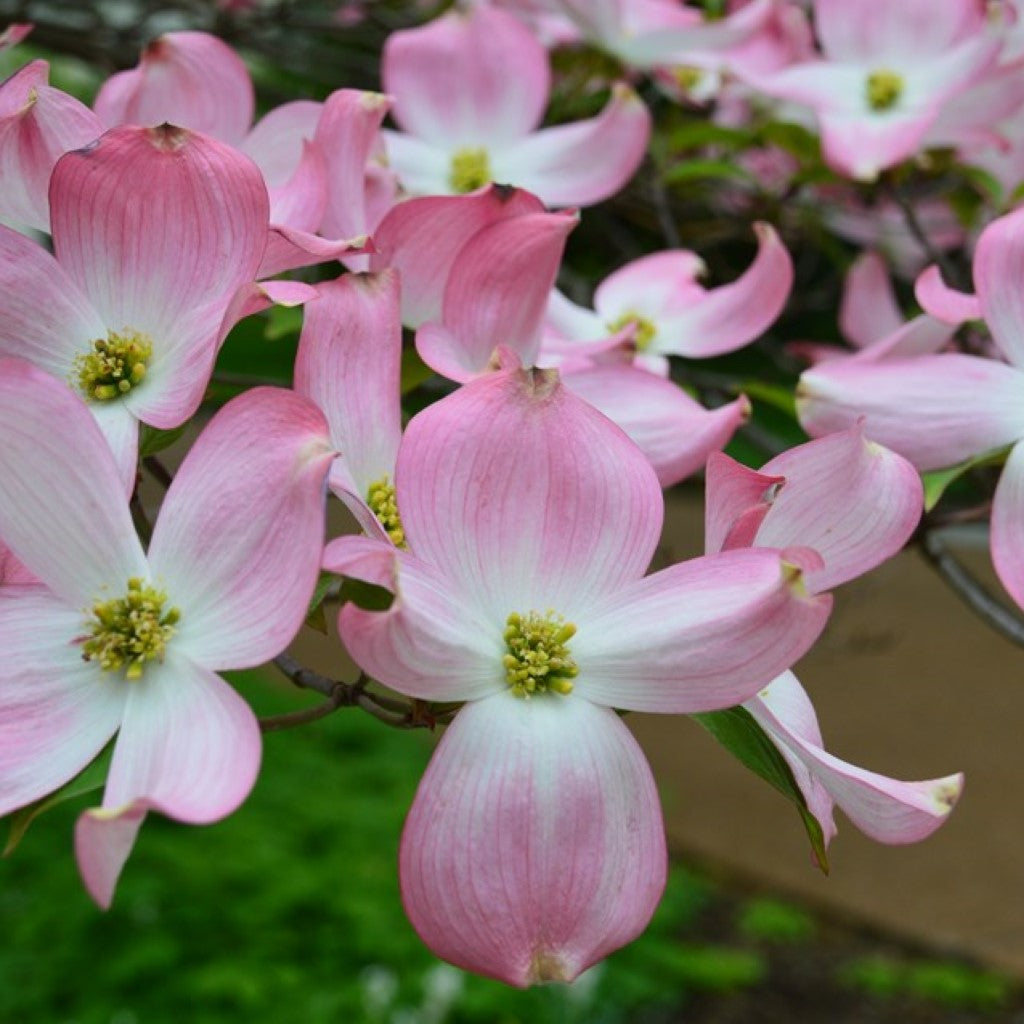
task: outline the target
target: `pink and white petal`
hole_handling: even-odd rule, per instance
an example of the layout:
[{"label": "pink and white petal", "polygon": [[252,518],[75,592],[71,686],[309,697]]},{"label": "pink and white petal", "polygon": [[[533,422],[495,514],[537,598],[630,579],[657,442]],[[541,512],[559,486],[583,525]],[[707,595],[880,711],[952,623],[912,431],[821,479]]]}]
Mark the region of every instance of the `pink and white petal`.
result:
[{"label": "pink and white petal", "polygon": [[272,109],[255,124],[238,147],[258,165],[269,189],[281,188],[293,177],[302,159],[305,144],[314,140],[323,107],[321,103],[308,100],[299,100],[280,105]]},{"label": "pink and white petal", "polygon": [[91,350],[91,340],[106,337],[106,327],[87,298],[51,254],[40,245],[20,233],[0,225],[0,355],[26,359],[49,373],[66,381],[72,379],[75,357]]},{"label": "pink and white petal", "polygon": [[130,498],[136,483],[138,467],[139,441],[139,421],[123,400],[90,403],[89,408],[98,423],[109,446],[120,476],[126,498]]},{"label": "pink and white petal", "polygon": [[534,193],[549,207],[592,206],[609,197],[626,185],[643,160],[651,130],[651,115],[638,95],[627,85],[616,82],[609,101],[599,115],[588,120],[545,128],[491,152],[491,171],[493,180],[513,183]]},{"label": "pink and white petal", "polygon": [[282,185],[270,189],[270,218],[272,223],[312,233],[317,231],[322,223],[327,201],[327,190],[328,184],[326,163],[321,149],[311,142],[303,142],[301,156],[291,176]]},{"label": "pink and white petal", "polygon": [[280,224],[271,226],[264,255],[259,267],[258,276],[263,277],[330,261],[339,261],[372,251],[372,244],[366,235],[344,239],[328,239],[307,231]]},{"label": "pink and white petal", "polygon": [[428,563],[443,568],[460,594],[502,625],[510,613],[553,608],[574,622],[578,612],[645,572],[660,536],[663,512],[660,486],[645,457],[619,428],[560,383],[556,371],[508,368],[473,381],[416,416],[409,424],[399,452],[396,481],[399,508],[410,549]]},{"label": "pink and white petal", "polygon": [[393,482],[396,457],[402,430],[400,400],[401,329],[398,271],[386,270],[376,274],[347,275],[318,287],[319,298],[306,309],[295,366],[295,390],[313,401],[325,413],[332,444],[341,454],[361,498],[365,500],[371,485],[386,477]]},{"label": "pink and white petal", "polygon": [[991,360],[959,354],[941,354],[874,362],[854,359],[825,362],[802,374],[796,393],[797,412],[802,426],[813,438],[854,426],[862,416],[865,435],[909,459],[921,471],[947,467],[974,456],[1014,442],[1024,436],[1024,408],[1021,403],[1024,375],[1020,370]]},{"label": "pink and white petal", "polygon": [[693,300],[704,292],[696,280],[706,274],[706,265],[697,254],[684,250],[669,250],[648,255],[632,261],[612,273],[597,286],[594,295],[594,309],[606,324],[616,321],[630,313],[638,313],[652,320],[658,319],[666,307],[681,297],[684,302]]},{"label": "pink and white petal", "polygon": [[963,784],[962,773],[926,781],[904,782],[856,767],[829,754],[813,736],[818,730],[813,708],[794,676],[787,674],[745,706],[779,746],[787,761],[800,760],[813,781],[825,789],[856,827],[875,840],[890,844],[905,844],[923,840],[943,824],[959,797]]},{"label": "pink and white petal", "polygon": [[452,155],[450,150],[436,143],[382,128],[381,134],[385,141],[388,163],[397,175],[400,186],[406,193],[415,196],[449,195],[454,191],[451,183]]},{"label": "pink and white petal", "polygon": [[65,154],[54,169],[50,192],[54,245],[57,257],[112,330],[133,329],[151,334],[155,349],[170,342],[180,329],[180,320],[201,305],[222,299],[224,306],[238,287],[254,279],[266,244],[269,202],[261,173],[247,157],[212,139],[169,125],[156,128],[120,127],[107,132],[92,148]]},{"label": "pink and white petal", "polygon": [[859,112],[821,112],[820,117],[822,151],[826,163],[835,170],[858,181],[873,182],[883,170],[890,168],[915,154],[919,149],[925,134],[935,119],[935,109],[890,113],[884,116]]},{"label": "pink and white petal", "polygon": [[5,654],[0,665],[0,816],[32,802],[60,787],[84,768],[108,742],[119,726],[127,697],[127,686],[122,678],[103,671],[83,658],[79,640],[85,627],[85,613],[36,586],[5,586],[0,586],[0,646]]},{"label": "pink and white petal", "polygon": [[525,190],[490,185],[474,193],[457,196],[427,196],[408,200],[397,205],[387,213],[372,237],[376,252],[371,261],[374,269],[393,267],[401,273],[402,320],[405,325],[414,329],[429,321],[441,319],[444,287],[456,258],[468,241],[481,230],[498,220],[543,212],[543,203]]},{"label": "pink and white petal", "polygon": [[0,586],[27,585],[40,583],[36,578],[27,568],[26,569],[0,538]]},{"label": "pink and white petal", "polygon": [[982,318],[982,308],[979,298],[972,294],[959,291],[947,286],[942,279],[941,272],[938,266],[932,265],[921,272],[915,283],[914,289],[916,298],[926,313],[950,325],[958,326],[964,321]]},{"label": "pink and white petal", "polygon": [[825,568],[807,573],[806,585],[813,593],[830,589],[873,569],[903,548],[919,522],[924,503],[922,483],[917,471],[907,460],[867,438],[861,425],[792,448],[763,465],[762,473],[785,478],[785,485],[776,493],[755,541],[760,546],[779,548],[800,544],[813,548],[823,557]]},{"label": "pink and white petal", "polygon": [[715,452],[709,457],[706,465],[705,510],[705,552],[710,555],[723,550],[753,546],[758,530],[769,511],[778,489],[785,484],[784,478],[758,472],[742,465],[723,452]]},{"label": "pink and white petal", "polygon": [[599,314],[575,303],[557,289],[553,289],[549,295],[545,315],[543,348],[556,347],[560,341],[597,341],[609,338],[609,329],[607,323],[602,320]]},{"label": "pink and white petal", "polygon": [[580,220],[574,210],[555,213],[526,214],[499,219],[475,233],[457,253],[446,283],[442,306],[442,324],[455,343],[445,359],[435,362],[428,357],[437,348],[428,342],[417,346],[425,359],[437,372],[448,373],[456,362],[459,381],[487,370],[493,363],[495,350],[500,346],[513,350],[527,367],[535,364],[539,351],[544,312],[561,263],[566,238]]},{"label": "pink and white petal", "polygon": [[1018,443],[1012,449],[1004,467],[994,494],[991,522],[991,551],[994,566],[1002,584],[1018,605],[1024,608],[1024,443]]},{"label": "pink and white petal", "polygon": [[858,348],[864,348],[892,334],[903,326],[904,318],[898,306],[887,264],[881,255],[873,251],[866,251],[857,258],[846,273],[839,313],[839,326],[843,337]]},{"label": "pink and white petal", "polygon": [[956,332],[956,327],[923,313],[909,321],[891,335],[858,352],[852,359],[864,362],[896,358],[905,359],[923,355],[937,354],[948,346]]},{"label": "pink and white petal", "polygon": [[370,232],[376,225],[371,222],[366,203],[366,187],[367,165],[380,141],[381,124],[391,105],[391,98],[382,94],[352,89],[341,89],[332,93],[325,102],[315,137],[317,145],[324,155],[327,175],[327,199],[321,231],[329,237],[351,237]]},{"label": "pink and white petal", "polygon": [[638,744],[614,712],[579,699],[554,697],[523,700],[505,693],[463,707],[445,734],[421,782],[401,839],[400,876],[404,907],[418,934],[438,956],[466,969],[521,987],[547,981],[568,981],[642,932],[661,896],[666,876],[665,838],[655,783]]},{"label": "pink and white petal", "polygon": [[301,625],[316,582],[324,536],[325,478],[334,455],[323,416],[309,400],[284,389],[255,388],[230,401],[213,419],[191,448],[164,500],[148,552],[153,574],[182,615],[175,641],[176,648],[204,668],[242,668],[260,664],[281,652]]},{"label": "pink and white petal", "polygon": [[129,578],[148,575],[146,560],[131,520],[122,479],[102,431],[84,403],[63,383],[22,360],[0,358],[0,536],[19,560],[58,596],[75,608],[89,607],[111,588],[119,595]]},{"label": "pink and white petal", "polygon": [[34,26],[29,23],[12,23],[5,27],[0,33],[0,51],[12,47],[20,42],[30,34]]},{"label": "pink and white petal", "polygon": [[657,322],[657,331],[650,343],[649,351],[695,358],[705,358],[733,351],[764,333],[781,313],[789,296],[793,281],[793,265],[787,250],[771,225],[759,222],[755,226],[758,242],[758,252],[751,266],[735,281],[703,293],[684,308],[666,315]]},{"label": "pink and white petal", "polygon": [[830,596],[808,596],[802,576],[822,566],[821,560],[810,548],[792,549],[783,552],[754,548],[726,551],[683,562],[623,587],[579,619],[571,650],[579,668],[575,690],[584,698],[613,707],[661,713],[692,713],[728,707],[749,699],[764,685],[799,659],[819,636],[831,608]]},{"label": "pink and white petal", "polygon": [[332,541],[324,551],[324,569],[387,588],[395,596],[389,610],[377,612],[364,610],[350,603],[342,607],[338,620],[339,634],[348,653],[369,676],[409,696],[427,700],[446,701],[474,700],[500,692],[507,687],[502,659],[507,650],[503,638],[505,619],[488,619],[456,592],[443,574],[407,552],[396,549],[391,543],[370,537],[345,536]]},{"label": "pink and white petal", "polygon": [[50,224],[48,194],[50,176],[57,159],[68,150],[79,148],[99,137],[103,128],[96,116],[76,99],[48,85],[48,64],[40,59],[31,62],[0,85],[0,179],[5,183],[0,198],[0,219],[48,232]]},{"label": "pink and white petal", "polygon": [[743,397],[711,411],[687,395],[676,383],[628,365],[605,364],[563,374],[564,385],[602,412],[625,431],[650,461],[662,487],[670,487],[702,468],[710,454],[723,448],[735,431],[750,415],[749,401]]},{"label": "pink and white petal", "polygon": [[394,119],[406,132],[450,148],[512,142],[535,128],[542,119],[551,86],[547,52],[526,26],[515,16],[492,7],[476,5],[467,12],[453,12],[419,28],[392,32],[385,44],[382,59],[382,78],[385,91],[394,97]]},{"label": "pink and white petal", "polygon": [[1016,210],[989,224],[979,238],[975,252],[973,270],[978,299],[982,313],[995,341],[1006,358],[1017,367],[1024,369],[1024,300],[1019,294],[1018,284],[1024,271],[1024,210]]},{"label": "pink and white petal", "polygon": [[235,146],[242,142],[252,122],[255,102],[253,85],[244,62],[228,45],[213,35],[196,31],[169,32],[153,40],[144,50],[137,68],[114,76],[101,88],[94,105],[96,112],[107,127],[125,124],[148,126],[171,123],[208,135]]},{"label": "pink and white petal", "polygon": [[131,685],[101,807],[86,811],[77,819],[75,839],[76,857],[87,891],[102,908],[110,907],[117,881],[146,813],[152,809],[176,820],[198,825],[216,822],[234,811],[247,797],[255,781],[261,760],[260,728],[250,707],[223,679],[168,648],[166,662],[149,666],[144,677]]}]

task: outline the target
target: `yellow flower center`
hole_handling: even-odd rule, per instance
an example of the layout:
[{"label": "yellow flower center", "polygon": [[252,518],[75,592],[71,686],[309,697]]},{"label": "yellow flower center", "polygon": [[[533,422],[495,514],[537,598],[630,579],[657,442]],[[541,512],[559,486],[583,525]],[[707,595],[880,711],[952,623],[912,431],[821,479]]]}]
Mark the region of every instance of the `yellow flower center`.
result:
[{"label": "yellow flower center", "polygon": [[461,194],[473,191],[487,184],[492,180],[487,150],[483,148],[461,148],[452,155],[449,183],[454,192]]},{"label": "yellow flower center", "polygon": [[629,311],[606,325],[610,333],[615,333],[623,329],[631,323],[636,325],[634,340],[637,349],[643,351],[650,345],[657,333],[657,328],[651,320],[642,316],[637,313]]},{"label": "yellow flower center", "polygon": [[890,70],[881,69],[871,72],[868,76],[866,83],[866,93],[868,104],[873,110],[882,111],[892,108],[899,100],[904,90],[904,80],[902,76]]},{"label": "yellow flower center", "polygon": [[674,68],[672,74],[679,86],[685,91],[689,91],[697,87],[704,80],[705,72],[701,68],[690,65],[684,65]]},{"label": "yellow flower center", "polygon": [[521,698],[528,698],[535,694],[550,692],[566,695],[573,690],[572,679],[578,675],[578,667],[572,658],[567,644],[577,631],[575,626],[549,610],[544,616],[532,611],[525,616],[514,612],[508,616],[504,636],[507,652],[503,658],[507,682],[514,695]]},{"label": "yellow flower center", "polygon": [[398,511],[395,488],[386,476],[371,485],[368,492],[367,502],[371,510],[381,523],[395,547],[405,548],[405,536]]},{"label": "yellow flower center", "polygon": [[127,680],[136,680],[142,677],[146,662],[158,659],[162,661],[167,643],[175,633],[180,614],[177,608],[164,609],[166,594],[138,578],[130,578],[127,584],[127,592],[125,597],[95,603],[91,611],[90,634],[83,640],[83,660],[96,661],[105,672],[124,669]]},{"label": "yellow flower center", "polygon": [[126,394],[144,380],[152,353],[152,342],[148,335],[127,328],[120,332],[108,331],[106,338],[92,341],[90,352],[76,356],[73,365],[74,381],[88,400],[108,401]]}]

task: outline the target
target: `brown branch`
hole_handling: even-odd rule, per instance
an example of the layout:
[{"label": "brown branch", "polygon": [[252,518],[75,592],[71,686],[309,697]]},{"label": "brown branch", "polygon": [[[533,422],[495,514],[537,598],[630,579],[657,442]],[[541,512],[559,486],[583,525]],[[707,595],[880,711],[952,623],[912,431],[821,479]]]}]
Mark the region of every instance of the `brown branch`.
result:
[{"label": "brown branch", "polygon": [[148,456],[143,458],[142,462],[144,467],[154,479],[164,490],[168,489],[173,481],[173,475],[156,456]]}]

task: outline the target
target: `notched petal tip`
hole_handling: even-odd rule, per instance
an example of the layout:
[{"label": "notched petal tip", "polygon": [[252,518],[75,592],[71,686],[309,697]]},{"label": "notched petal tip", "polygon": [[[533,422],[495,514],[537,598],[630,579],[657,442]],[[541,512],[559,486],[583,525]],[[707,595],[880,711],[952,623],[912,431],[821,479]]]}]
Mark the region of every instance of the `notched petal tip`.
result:
[{"label": "notched petal tip", "polygon": [[534,367],[522,371],[525,388],[528,394],[537,399],[545,399],[551,396],[560,385],[560,375],[556,369],[546,369]]},{"label": "notched petal tip", "polygon": [[574,972],[564,960],[555,953],[544,949],[538,949],[533,956],[525,983],[528,986],[542,983],[561,982],[565,983],[573,981],[578,972]]},{"label": "notched petal tip", "polygon": [[155,148],[167,152],[176,152],[185,146],[189,141],[192,134],[189,130],[172,124],[167,121],[159,125],[145,129],[146,137]]}]

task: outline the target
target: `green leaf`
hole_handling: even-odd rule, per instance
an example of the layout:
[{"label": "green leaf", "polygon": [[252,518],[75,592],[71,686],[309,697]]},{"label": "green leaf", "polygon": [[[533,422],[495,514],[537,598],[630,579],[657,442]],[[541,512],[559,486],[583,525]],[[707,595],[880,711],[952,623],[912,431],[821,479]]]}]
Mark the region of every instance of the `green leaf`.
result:
[{"label": "green leaf", "polygon": [[62,787],[41,800],[20,809],[11,816],[8,839],[2,854],[5,858],[10,856],[19,845],[29,827],[36,818],[58,805],[67,801],[102,788],[106,781],[114,744],[109,744],[81,773]]},{"label": "green leaf", "polygon": [[265,340],[272,342],[282,338],[292,336],[297,337],[301,330],[303,319],[303,306],[294,306],[272,305],[266,313],[267,321],[265,333]]},{"label": "green leaf", "polygon": [[433,371],[421,360],[415,348],[408,347],[403,349],[401,361],[400,382],[400,392],[403,396],[414,390],[433,376]]},{"label": "green leaf", "polygon": [[725,160],[695,160],[682,163],[665,170],[663,177],[666,184],[678,184],[704,178],[714,180],[730,179],[743,181],[748,184],[757,184],[757,179],[743,167]]},{"label": "green leaf", "polygon": [[305,623],[309,627],[323,634],[327,634],[327,625],[323,607],[323,603],[332,586],[336,582],[337,578],[333,573],[321,572],[308,608]]},{"label": "green leaf", "polygon": [[360,580],[350,579],[345,579],[340,591],[340,598],[342,603],[351,602],[361,609],[372,611],[382,611],[390,608],[394,595],[384,587],[377,586]]},{"label": "green leaf", "polygon": [[972,468],[988,465],[999,465],[1004,462],[1009,451],[1007,446],[964,461],[948,468],[921,474],[924,487],[924,508],[927,513],[936,506],[948,487],[956,480]]},{"label": "green leaf", "polygon": [[675,150],[692,149],[714,144],[731,146],[737,148],[748,145],[751,137],[749,132],[721,126],[705,120],[691,120],[671,128],[669,136],[670,142]]},{"label": "green leaf", "polygon": [[794,393],[792,388],[772,383],[768,381],[753,378],[742,381],[740,390],[749,397],[763,402],[784,413],[795,421],[797,417]]},{"label": "green leaf", "polygon": [[764,731],[746,709],[738,706],[721,711],[697,714],[692,716],[724,747],[748,768],[767,782],[796,806],[811,844],[813,856],[823,873],[827,874],[829,869],[823,833],[820,825],[811,813],[787,763]]},{"label": "green leaf", "polygon": [[187,424],[183,424],[178,427],[166,430],[159,429],[144,423],[141,425],[140,440],[140,459],[153,456],[174,444],[184,434]]}]

